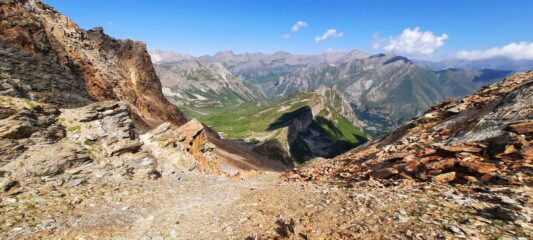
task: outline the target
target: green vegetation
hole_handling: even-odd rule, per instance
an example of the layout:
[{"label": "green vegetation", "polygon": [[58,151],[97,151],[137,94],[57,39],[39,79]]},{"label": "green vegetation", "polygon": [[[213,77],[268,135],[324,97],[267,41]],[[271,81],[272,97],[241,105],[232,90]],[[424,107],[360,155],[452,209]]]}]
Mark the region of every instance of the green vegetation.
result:
[{"label": "green vegetation", "polygon": [[223,107],[207,107],[203,108],[181,107],[189,118],[197,118],[201,121],[219,132],[223,132],[225,138],[232,139],[242,139],[255,138],[259,135],[264,135],[269,125],[276,121],[282,114],[294,111],[306,105],[313,93],[300,93],[290,97],[286,97],[274,102],[271,106],[263,108],[258,106],[254,103],[245,103],[237,106],[229,104]]},{"label": "green vegetation", "polygon": [[77,125],[73,126],[69,127],[68,126],[67,131],[72,132],[76,131],[76,132],[81,130],[81,126]]},{"label": "green vegetation", "polygon": [[336,123],[330,124],[333,122],[328,121],[322,117],[315,118],[312,124],[316,124],[316,128],[324,131],[330,136],[338,140],[343,141],[354,144],[358,144],[362,143],[362,139],[367,139],[368,137],[366,134],[356,127],[352,125],[349,121],[333,112]]},{"label": "green vegetation", "polygon": [[88,139],[87,138],[84,142],[84,145],[90,146],[94,144],[94,141],[92,141]]},{"label": "green vegetation", "polygon": [[22,99],[24,103],[26,106],[27,107],[31,109],[35,109],[37,107],[42,105],[36,102],[25,99]]}]

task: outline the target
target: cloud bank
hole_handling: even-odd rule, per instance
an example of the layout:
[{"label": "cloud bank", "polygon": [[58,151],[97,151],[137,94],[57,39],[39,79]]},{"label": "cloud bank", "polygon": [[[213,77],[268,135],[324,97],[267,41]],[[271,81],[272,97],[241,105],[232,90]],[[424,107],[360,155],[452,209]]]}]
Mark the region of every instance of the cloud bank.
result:
[{"label": "cloud bank", "polygon": [[339,32],[335,29],[329,29],[321,36],[316,36],[315,38],[315,42],[320,42],[332,37],[339,38],[343,37],[344,35],[344,33],[343,32]]},{"label": "cloud bank", "polygon": [[456,54],[456,58],[467,60],[478,60],[501,57],[516,60],[533,60],[533,42],[520,42],[516,43],[514,42],[504,46],[491,48],[489,49],[483,50],[461,51]]},{"label": "cloud bank", "polygon": [[372,43],[372,48],[379,49],[384,42],[383,50],[389,52],[405,55],[416,56],[426,56],[431,55],[438,49],[444,45],[448,37],[449,36],[445,33],[439,36],[430,31],[422,31],[417,27],[412,29],[410,28],[405,29],[399,36],[390,37],[387,39],[379,39],[379,35],[375,33]]}]

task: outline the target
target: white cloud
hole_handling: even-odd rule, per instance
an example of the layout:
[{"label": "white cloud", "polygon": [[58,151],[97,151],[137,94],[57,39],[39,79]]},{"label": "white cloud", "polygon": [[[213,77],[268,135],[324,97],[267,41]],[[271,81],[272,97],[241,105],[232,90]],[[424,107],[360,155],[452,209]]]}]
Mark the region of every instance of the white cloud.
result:
[{"label": "white cloud", "polygon": [[282,36],[283,39],[287,39],[291,37],[291,33],[292,34],[299,32],[302,28],[309,26],[307,25],[309,24],[304,21],[300,20],[301,21],[297,21],[291,28],[291,29],[290,33],[287,33],[283,35]]},{"label": "white cloud", "polygon": [[496,47],[484,50],[461,51],[456,54],[456,57],[460,59],[471,60],[476,60],[492,58],[501,57],[508,58],[516,60],[533,60],[533,42],[524,42],[514,43],[514,42],[501,47]]},{"label": "white cloud", "polygon": [[321,36],[316,36],[315,38],[315,42],[319,42],[327,39],[331,37],[340,38],[344,36],[344,33],[342,32],[337,32],[337,30],[335,29],[329,29]]},{"label": "white cloud", "polygon": [[293,33],[295,33],[299,31],[303,28],[308,26],[308,24],[306,22],[302,21],[298,21],[297,23],[292,26],[291,31]]},{"label": "white cloud", "polygon": [[403,31],[401,35],[395,37],[391,37],[387,40],[378,40],[380,44],[371,44],[377,48],[381,47],[381,42],[383,41],[386,43],[382,50],[386,50],[384,51],[414,56],[428,55],[432,55],[434,52],[436,50],[444,45],[448,35],[445,33],[439,36],[429,31],[422,31],[417,27],[413,28],[415,29],[408,28]]}]

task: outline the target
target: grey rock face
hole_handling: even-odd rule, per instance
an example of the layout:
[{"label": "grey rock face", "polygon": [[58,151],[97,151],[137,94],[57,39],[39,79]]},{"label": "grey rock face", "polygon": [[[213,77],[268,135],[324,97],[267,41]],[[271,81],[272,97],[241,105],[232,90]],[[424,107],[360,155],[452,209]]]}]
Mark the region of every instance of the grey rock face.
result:
[{"label": "grey rock face", "polygon": [[261,104],[265,102],[265,96],[260,90],[246,84],[241,80],[236,78],[223,66],[219,63],[202,63],[196,60],[184,60],[176,62],[171,62],[155,65],[156,72],[161,80],[165,96],[173,101],[179,106],[187,105],[200,107],[205,106],[213,107],[216,106],[223,107],[229,105],[238,105],[250,102]]},{"label": "grey rock face", "polygon": [[[150,152],[160,152],[159,146],[147,146],[142,142],[134,131],[134,127],[128,107],[125,103],[112,101],[97,102],[80,108],[59,109],[49,104],[34,102],[25,99],[1,96],[0,107],[3,113],[3,117],[0,121],[0,172],[2,172],[2,188],[6,191],[13,187],[15,182],[22,185],[29,184],[34,177],[50,178],[50,184],[60,184],[67,183],[74,187],[87,183],[91,183],[97,180],[98,176],[109,176],[116,180],[133,178],[148,179],[156,179],[163,175],[177,173],[177,169],[192,169],[187,165],[181,165],[179,158],[186,158],[194,164],[197,160],[185,150],[174,149],[176,159],[170,159],[168,155],[154,158]],[[159,141],[167,141],[161,137]],[[163,125],[171,126],[169,122]]]}]

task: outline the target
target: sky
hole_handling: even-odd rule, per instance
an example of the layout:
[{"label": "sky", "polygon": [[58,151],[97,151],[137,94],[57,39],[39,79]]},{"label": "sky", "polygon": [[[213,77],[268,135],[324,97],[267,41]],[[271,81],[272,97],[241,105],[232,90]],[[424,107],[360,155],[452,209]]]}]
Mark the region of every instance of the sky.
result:
[{"label": "sky", "polygon": [[171,50],[196,56],[211,54],[224,50],[231,50],[237,53],[250,52],[272,53],[278,51],[283,51],[300,54],[318,54],[328,51],[345,51],[356,49],[373,54],[388,52],[415,58],[433,60],[455,58],[471,60],[495,57],[504,57],[516,59],[533,59],[533,19],[530,14],[533,10],[533,1],[529,0],[397,0],[354,0],[350,1],[322,0],[305,1],[293,0],[149,0],[42,0],[73,20],[86,30],[100,25],[112,37],[138,40],[146,42],[149,49]]}]

